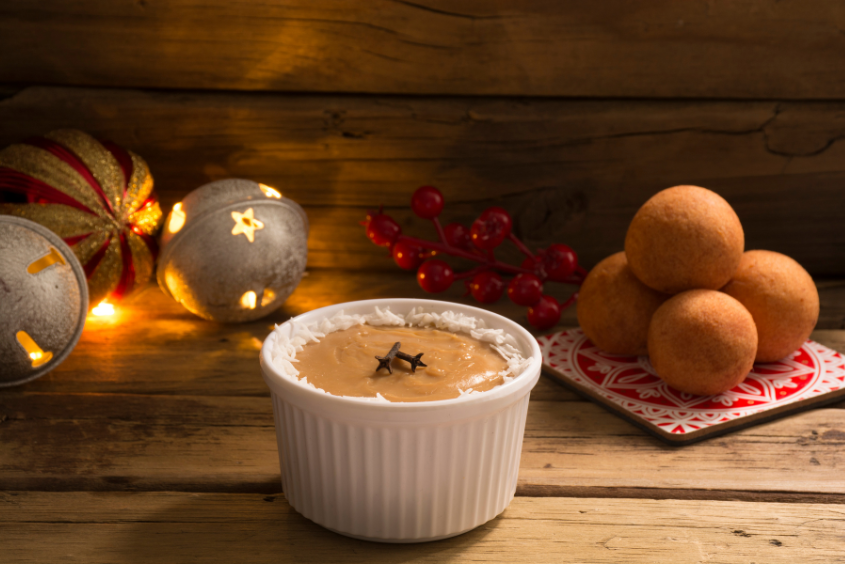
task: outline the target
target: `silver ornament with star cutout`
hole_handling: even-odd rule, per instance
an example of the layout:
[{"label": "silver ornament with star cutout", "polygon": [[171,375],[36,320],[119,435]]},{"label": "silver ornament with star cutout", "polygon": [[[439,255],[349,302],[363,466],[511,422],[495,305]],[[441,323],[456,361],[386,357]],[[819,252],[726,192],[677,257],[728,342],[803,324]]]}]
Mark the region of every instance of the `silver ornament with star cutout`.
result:
[{"label": "silver ornament with star cutout", "polygon": [[226,179],[207,184],[191,192],[171,210],[164,224],[157,275],[158,282],[163,291],[193,313],[205,319],[227,322],[244,322],[264,317],[279,307],[296,288],[304,274],[307,258],[308,219],[301,207],[276,189],[250,180]]}]

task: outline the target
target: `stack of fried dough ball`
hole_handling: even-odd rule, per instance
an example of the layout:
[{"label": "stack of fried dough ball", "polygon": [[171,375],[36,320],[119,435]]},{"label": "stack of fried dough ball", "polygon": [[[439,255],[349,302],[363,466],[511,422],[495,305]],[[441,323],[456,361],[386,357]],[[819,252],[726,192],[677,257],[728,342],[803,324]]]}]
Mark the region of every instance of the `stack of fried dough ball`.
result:
[{"label": "stack of fried dough ball", "polygon": [[755,362],[772,362],[785,357],[802,346],[818,322],[819,297],[811,276],[794,260],[779,253],[761,250],[744,251],[744,234],[737,214],[723,198],[708,189],[692,186],[678,186],[658,192],[641,207],[628,228],[624,251],[604,259],[589,273],[578,296],[577,315],[583,331],[599,348],[614,355],[648,355],[658,376],[677,390],[702,396],[723,393],[743,381]]}]

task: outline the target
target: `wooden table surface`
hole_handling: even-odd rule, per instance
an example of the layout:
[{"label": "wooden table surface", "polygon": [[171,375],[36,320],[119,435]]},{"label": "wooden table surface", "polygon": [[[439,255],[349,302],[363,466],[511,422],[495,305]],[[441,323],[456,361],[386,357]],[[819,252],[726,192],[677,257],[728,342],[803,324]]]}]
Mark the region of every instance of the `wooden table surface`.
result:
[{"label": "wooden table surface", "polygon": [[[287,503],[281,489],[271,403],[258,366],[258,348],[275,323],[322,305],[364,298],[422,295],[411,275],[402,272],[365,274],[333,270],[312,270],[284,307],[267,319],[237,326],[200,321],[152,286],[110,318],[90,318],[78,347],[60,367],[33,383],[0,392],[0,562],[463,562],[472,561],[531,562],[845,562],[845,402],[684,447],[667,446],[543,376],[532,393],[516,497],[504,514],[469,533],[453,539],[418,545],[385,545],[354,540],[329,532],[300,516]],[[821,327],[842,327],[845,283],[820,283],[823,308]],[[819,329],[813,338],[845,352],[845,330]],[[524,310],[503,301],[492,308],[524,323]],[[566,312],[559,328],[574,325],[573,312]],[[456,291],[445,298],[463,300]]]}]

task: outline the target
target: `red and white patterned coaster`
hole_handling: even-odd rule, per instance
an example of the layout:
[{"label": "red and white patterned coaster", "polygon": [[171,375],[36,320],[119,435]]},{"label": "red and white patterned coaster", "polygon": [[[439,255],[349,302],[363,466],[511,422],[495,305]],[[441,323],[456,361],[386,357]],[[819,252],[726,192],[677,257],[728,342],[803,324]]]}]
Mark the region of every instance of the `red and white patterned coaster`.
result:
[{"label": "red and white patterned coaster", "polygon": [[788,357],[774,363],[756,364],[746,379],[728,392],[713,396],[698,396],[676,391],[657,377],[647,357],[617,356],[603,352],[590,342],[579,328],[537,338],[543,354],[544,369],[552,376],[581,392],[645,430],[670,443],[689,443],[785,415],[845,398],[845,359],[836,351],[809,340],[797,351]]}]

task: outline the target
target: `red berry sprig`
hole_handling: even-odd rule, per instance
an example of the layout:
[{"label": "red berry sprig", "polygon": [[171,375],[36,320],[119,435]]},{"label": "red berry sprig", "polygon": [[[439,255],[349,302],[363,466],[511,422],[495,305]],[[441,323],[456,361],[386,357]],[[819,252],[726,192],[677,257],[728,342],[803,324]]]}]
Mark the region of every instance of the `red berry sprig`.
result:
[{"label": "red berry sprig", "polygon": [[[586,270],[579,266],[575,252],[569,246],[555,243],[533,254],[513,233],[513,222],[509,213],[501,207],[491,207],[483,211],[469,229],[459,223],[452,223],[442,227],[438,218],[444,208],[444,198],[440,191],[430,186],[424,186],[414,191],[410,207],[418,217],[432,221],[438,235],[438,242],[402,235],[401,226],[381,209],[377,212],[370,212],[363,224],[370,240],[377,245],[388,247],[396,264],[406,270],[417,270],[417,281],[425,292],[437,293],[445,291],[457,280],[464,280],[469,293],[480,303],[492,303],[498,300],[506,290],[510,299],[518,305],[528,307],[528,322],[540,331],[558,324],[562,310],[574,304],[578,293],[572,294],[562,305],[553,297],[543,294],[544,282],[557,282],[580,285],[586,276]],[[496,260],[494,250],[506,240],[510,240],[527,257],[519,267]],[[476,262],[480,265],[466,272],[456,273],[445,260],[430,258],[436,254],[456,256]],[[508,283],[503,279],[503,275],[514,276]]]}]

